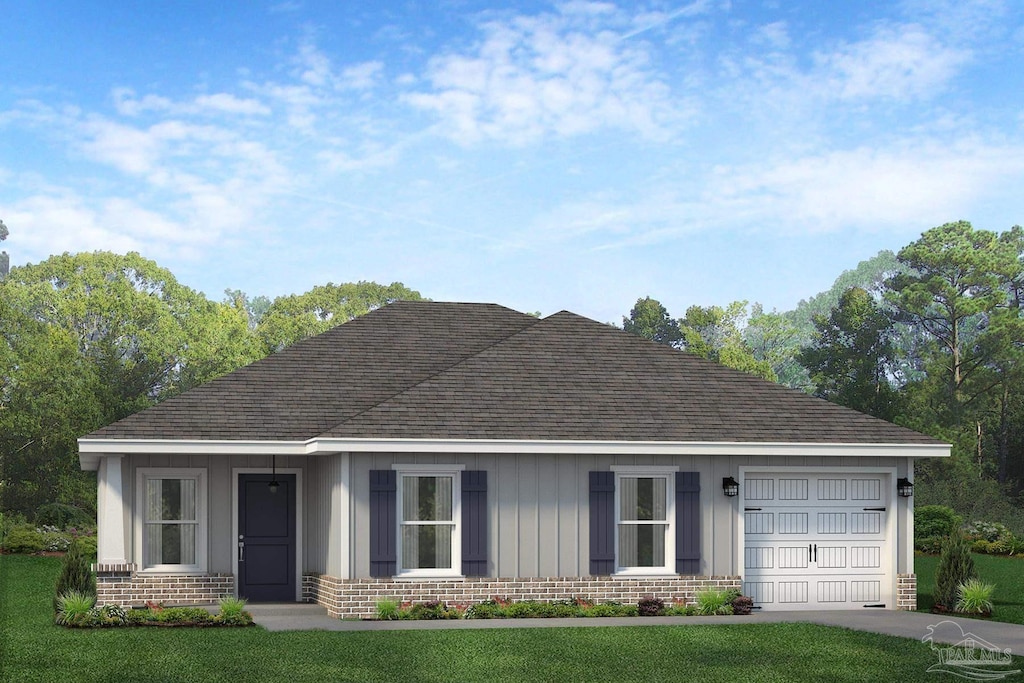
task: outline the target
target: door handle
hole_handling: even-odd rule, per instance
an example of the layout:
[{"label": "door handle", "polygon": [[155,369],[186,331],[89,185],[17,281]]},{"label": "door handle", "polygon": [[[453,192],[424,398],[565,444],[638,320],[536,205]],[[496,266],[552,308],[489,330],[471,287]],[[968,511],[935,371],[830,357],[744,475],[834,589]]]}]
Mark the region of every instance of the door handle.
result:
[{"label": "door handle", "polygon": [[238,544],[239,554],[238,558],[239,562],[244,562],[244,542],[239,540]]}]

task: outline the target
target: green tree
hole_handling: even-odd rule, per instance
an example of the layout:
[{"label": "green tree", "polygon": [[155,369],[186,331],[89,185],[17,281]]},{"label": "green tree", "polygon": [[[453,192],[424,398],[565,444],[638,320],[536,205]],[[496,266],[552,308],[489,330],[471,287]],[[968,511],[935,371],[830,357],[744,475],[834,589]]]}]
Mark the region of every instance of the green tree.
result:
[{"label": "green tree", "polygon": [[945,413],[954,424],[961,424],[964,407],[982,392],[967,397],[964,391],[966,382],[991,359],[992,347],[984,342],[985,330],[989,317],[1011,306],[1010,287],[1021,275],[1020,245],[1011,238],[1002,238],[994,232],[974,229],[966,220],[942,225],[925,232],[920,239],[902,249],[896,257],[905,269],[887,281],[886,299],[896,308],[902,320],[918,327],[937,343],[939,352],[931,361],[941,371],[945,385]]},{"label": "green tree", "polygon": [[226,288],[224,291],[225,297],[222,303],[230,305],[243,310],[246,312],[250,329],[255,330],[261,320],[268,310],[272,303],[270,298],[262,295],[254,297],[249,297],[243,290]]},{"label": "green tree", "polygon": [[743,331],[744,342],[756,360],[769,363],[779,382],[791,388],[809,391],[811,387],[811,381],[806,369],[796,360],[800,349],[801,333],[788,315],[774,311],[765,312],[759,303],[752,304],[749,320]]},{"label": "green tree", "polygon": [[764,360],[758,360],[744,341],[742,330],[746,315],[747,301],[737,301],[724,308],[717,306],[704,307],[691,306],[679,323],[683,338],[683,348],[687,351],[730,367],[750,373],[771,381],[778,381],[770,362]]},{"label": "green tree", "polygon": [[897,395],[889,380],[893,352],[891,319],[875,302],[874,298],[864,289],[855,286],[843,294],[829,316],[820,315],[815,318],[816,338],[812,345],[804,348],[798,356],[798,360],[808,371],[820,397],[851,408],[889,420],[895,418]]},{"label": "green tree", "polygon": [[31,513],[39,504],[56,501],[87,508],[95,505],[95,484],[78,468],[76,440],[78,436],[258,358],[263,349],[248,328],[246,312],[207,300],[203,295],[179,284],[169,272],[135,253],[124,255],[100,253],[55,256],[39,264],[15,268],[0,284],[0,372],[4,381],[0,401],[0,451],[5,507]]},{"label": "green tree", "polygon": [[645,297],[637,300],[628,317],[623,317],[623,329],[648,339],[677,348],[681,344],[682,336],[678,321],[670,317],[665,307],[658,301],[649,297]]},{"label": "green tree", "polygon": [[95,507],[95,479],[79,469],[77,459],[76,437],[103,424],[103,409],[98,398],[102,385],[95,368],[78,353],[74,339],[64,330],[29,318],[9,306],[0,295],[0,455],[0,508],[31,514],[45,503],[58,502],[77,507],[91,513]]},{"label": "green tree", "polygon": [[389,303],[400,300],[422,300],[422,295],[398,282],[386,286],[373,282],[361,281],[356,283],[332,284],[318,286],[303,294],[278,297],[269,307],[257,326],[257,331],[267,352],[276,352],[304,338],[318,334]]},{"label": "green tree", "polygon": [[[0,251],[0,278],[5,277],[9,271],[9,257],[6,251]],[[6,240],[9,235],[8,229],[1,219],[0,221],[0,242]]]}]

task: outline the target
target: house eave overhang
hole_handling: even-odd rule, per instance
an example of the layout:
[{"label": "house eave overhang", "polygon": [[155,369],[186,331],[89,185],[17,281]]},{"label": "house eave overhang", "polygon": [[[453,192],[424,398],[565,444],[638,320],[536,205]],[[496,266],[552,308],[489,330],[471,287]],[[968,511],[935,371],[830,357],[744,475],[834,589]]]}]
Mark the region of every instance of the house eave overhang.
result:
[{"label": "house eave overhang", "polygon": [[645,454],[660,455],[759,456],[856,457],[903,457],[916,458],[949,457],[951,446],[944,444],[733,442],[612,441],[485,439],[387,439],[319,437],[303,441],[265,440],[90,439],[78,440],[80,466],[85,470],[96,470],[103,455],[158,454],[211,455],[218,456],[263,454],[290,455],[322,455],[343,452],[517,454],[572,454],[617,455]]}]

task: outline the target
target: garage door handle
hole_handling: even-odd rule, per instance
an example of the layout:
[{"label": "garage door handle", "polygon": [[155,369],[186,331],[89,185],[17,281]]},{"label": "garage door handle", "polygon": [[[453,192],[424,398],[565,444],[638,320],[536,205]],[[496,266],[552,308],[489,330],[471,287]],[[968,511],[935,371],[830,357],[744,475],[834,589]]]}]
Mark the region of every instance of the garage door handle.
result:
[{"label": "garage door handle", "polygon": [[745,507],[744,510],[747,511],[760,511],[763,509],[759,507]]},{"label": "garage door handle", "polygon": [[864,507],[863,510],[866,511],[886,511],[886,507]]}]

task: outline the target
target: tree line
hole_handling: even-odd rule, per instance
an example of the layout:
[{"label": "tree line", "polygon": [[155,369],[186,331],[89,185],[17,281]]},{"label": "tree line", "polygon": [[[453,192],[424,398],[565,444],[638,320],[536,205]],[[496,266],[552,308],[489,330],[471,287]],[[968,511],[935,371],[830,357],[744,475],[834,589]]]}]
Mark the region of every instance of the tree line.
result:
[{"label": "tree line", "polygon": [[38,264],[11,268],[0,284],[0,509],[30,514],[41,505],[56,503],[94,513],[96,496],[94,475],[79,471],[76,438],[165,399],[397,299],[421,299],[420,294],[397,282],[388,285],[366,282],[320,285],[305,293],[269,299],[230,289],[219,302],[178,282],[170,271],[134,252],[125,255],[99,252],[56,255]]},{"label": "tree line", "polygon": [[935,503],[951,504],[969,516],[998,514],[1024,528],[1019,497],[1024,486],[1024,231],[1017,225],[1002,233],[978,229],[964,220],[935,227],[895,254],[886,251],[842,275],[833,288],[785,313],[767,312],[742,300],[723,307],[691,306],[682,318],[673,318],[657,299],[641,298],[623,321],[623,328],[641,335],[934,436],[954,445],[950,461],[918,463],[918,504]]},{"label": "tree line", "polygon": [[[642,297],[621,323],[625,330],[932,435],[954,445],[953,459],[917,463],[917,504],[944,503],[973,518],[978,510],[1024,529],[1019,501],[1024,474],[1024,231],[1018,226],[998,234],[960,221],[933,228],[895,254],[886,250],[839,276],[831,289],[799,303],[793,311],[765,311],[760,305],[738,300],[726,306],[692,306],[675,319],[656,298]],[[269,298],[229,289],[218,302],[179,283],[170,271],[135,253],[94,252],[54,256],[38,264],[14,267],[0,282],[0,508],[28,513],[49,502],[95,512],[95,478],[78,468],[76,440],[81,435],[390,302],[423,297],[400,283],[358,282],[318,286],[305,293]],[[0,240],[8,235],[0,222]]]}]

